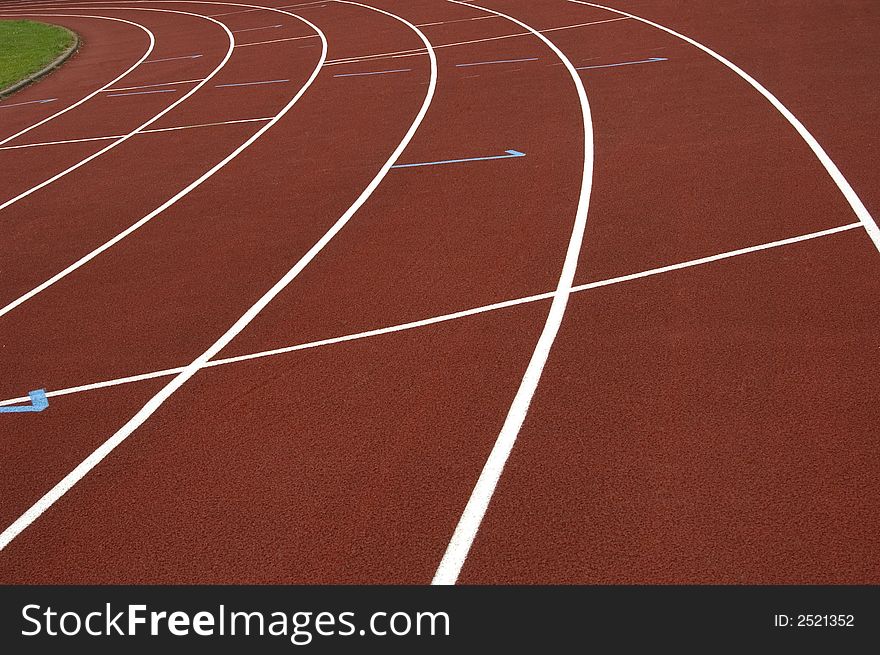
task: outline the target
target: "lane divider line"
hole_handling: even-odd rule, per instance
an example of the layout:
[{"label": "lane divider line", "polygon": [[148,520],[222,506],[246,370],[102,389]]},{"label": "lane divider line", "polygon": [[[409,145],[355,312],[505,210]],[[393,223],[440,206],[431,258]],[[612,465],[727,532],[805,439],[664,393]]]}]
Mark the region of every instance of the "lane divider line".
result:
[{"label": "lane divider line", "polygon": [[525,153],[515,150],[506,150],[504,155],[476,157],[436,161],[405,164],[399,164],[392,167],[396,169],[405,168],[429,166],[468,162],[497,160],[524,157]]},{"label": "lane divider line", "polygon": [[581,109],[581,126],[583,142],[583,163],[581,184],[577,208],[558,283],[553,295],[545,323],[499,433],[459,519],[432,580],[433,585],[450,585],[455,584],[476,536],[507,461],[516,441],[562,322],[573,285],[586,227],[591,193],[594,164],[593,126],[589,102],[581,79],[570,60],[549,38],[533,27],[511,16],[498,11],[460,0],[448,0],[453,3],[477,9],[503,18],[526,30],[544,43],[565,66],[574,85]]},{"label": "lane divider line", "polygon": [[[244,123],[271,121],[271,118],[251,118],[209,123],[179,126],[164,128],[159,128],[144,130],[138,134],[148,134],[198,128]],[[123,135],[110,135],[104,136],[35,143],[0,147],[0,150],[7,150],[75,143],[117,139]]]},{"label": "lane divider line", "polygon": [[[184,11],[165,9],[133,7],[128,8],[108,7],[101,7],[102,10],[143,11],[184,15],[212,22],[224,30],[228,40],[228,47],[225,55],[220,63],[212,70],[210,74],[186,93],[142,124],[122,137],[76,163],[62,170],[40,183],[1,203],[0,210],[3,210],[84,166],[90,162],[122,144],[160,119],[190,97],[224,68],[232,55],[235,42],[233,35],[224,24],[216,20],[202,15]],[[30,13],[31,16],[39,16],[42,14]],[[0,311],[0,317],[5,312]]]},{"label": "lane divider line", "polygon": [[771,103],[798,133],[812,151],[846,199],[855,214],[863,224],[876,249],[880,252],[880,228],[862,201],[843,174],[818,141],[786,106],[758,81],[735,64],[718,53],[699,42],[669,28],[633,14],[606,6],[582,0],[569,0],[569,2],[606,10],[627,18],[638,21],[665,32],[701,50],[734,72]]},{"label": "lane divider line", "polygon": [[582,70],[615,67],[660,62],[669,60],[667,58],[659,57],[652,57],[647,59],[642,60],[622,62],[600,65],[596,65],[577,67],[577,70]]},{"label": "lane divider line", "polygon": [[[128,24],[138,28],[147,35],[148,43],[146,50],[136,62],[118,76],[103,85],[70,105],[39,121],[11,135],[0,140],[0,147],[34,129],[39,127],[76,108],[114,85],[140,66],[152,54],[155,44],[155,35],[146,27],[136,22],[112,17],[87,15],[47,14],[52,17],[69,17],[73,16],[101,20],[106,20]],[[49,100],[33,101],[39,103],[56,101],[57,97]],[[28,13],[5,14],[7,15],[22,16],[28,16]],[[4,107],[13,106],[0,104],[0,108]],[[29,103],[16,103],[20,105]],[[48,16],[41,13],[42,16]]]},{"label": "lane divider line", "polygon": [[[222,168],[260,137],[289,111],[315,79],[326,58],[325,45],[317,67],[309,78],[305,85],[288,104],[265,125],[232,152],[206,172],[148,214],[118,234],[29,291],[9,303],[0,309],[1,317],[66,277],[124,239],[187,195]],[[225,63],[231,55],[234,47],[234,37],[224,25],[230,41],[230,47],[224,60],[219,67],[187,94],[192,93],[208,81]],[[260,7],[272,11],[291,16],[304,22],[316,30],[319,34],[323,34],[309,22],[295,14],[279,9]],[[202,0],[188,0],[189,4],[218,4]],[[185,96],[164,110],[166,112],[184,100]],[[236,3],[224,2],[225,5],[238,6],[253,6]],[[155,11],[167,10],[132,8],[130,10]],[[176,0],[157,0],[157,2],[173,2]],[[152,120],[159,118],[160,114]]]},{"label": "lane divider line", "polygon": [[[469,309],[375,329],[231,357],[211,360],[203,368],[208,368],[287,354],[300,351],[415,329],[512,307],[552,299],[553,291],[488,304]],[[737,257],[752,253],[821,238],[863,227],[859,222],[775,241],[747,247],[651,269],[574,286],[570,293],[577,294],[594,289],[628,282]],[[185,367],[172,368],[65,388],[46,393],[48,397],[63,396],[175,375],[183,371]],[[0,407],[25,401],[28,397],[19,397],[0,401]]]}]

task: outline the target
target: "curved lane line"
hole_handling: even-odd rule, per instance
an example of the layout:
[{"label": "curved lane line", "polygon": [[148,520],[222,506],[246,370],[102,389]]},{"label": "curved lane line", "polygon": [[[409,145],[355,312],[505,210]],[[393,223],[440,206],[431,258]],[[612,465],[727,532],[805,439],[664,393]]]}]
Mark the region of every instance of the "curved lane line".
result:
[{"label": "curved lane line", "polygon": [[[229,41],[229,45],[225,56],[218,66],[203,80],[180,98],[144,123],[114,142],[51,177],[37,185],[0,204],[1,211],[92,161],[134,136],[150,125],[154,123],[190,97],[210,80],[225,66],[232,54],[235,44],[234,37],[229,29],[221,21],[198,14],[176,10],[116,7],[100,7],[99,10],[149,11],[187,15],[207,20],[219,25],[226,33]],[[95,10],[96,7],[83,8],[71,6],[70,10],[89,9]],[[41,14],[31,13],[30,16],[40,16]]]},{"label": "curved lane line", "polygon": [[692,45],[715,59],[738,75],[769,101],[794,128],[811,149],[844,196],[870,237],[876,249],[880,252],[880,228],[857,194],[834,162],[816,139],[793,113],[777,98],[759,82],[735,64],[718,53],[693,39],[664,26],[633,14],[606,6],[581,0],[569,0],[569,2],[606,10],[646,24],[665,32]]},{"label": "curved lane line", "polygon": [[[345,2],[387,15],[405,24],[418,34],[428,48],[431,61],[431,76],[426,95],[419,112],[404,137],[373,179],[348,209],[312,248],[217,340],[202,354],[177,375],[120,429],[100,446],[0,534],[0,550],[4,549],[9,543],[48,509],[137,429],[169,398],[235,338],[283,289],[287,287],[348,222],[373,193],[409,144],[420,125],[433,99],[437,78],[437,66],[436,57],[430,43],[422,32],[411,23],[389,12],[355,2]],[[322,43],[322,53],[320,61],[307,84],[290,104],[295,103],[317,76],[326,60],[327,41],[322,31],[304,18],[291,14],[303,21],[319,33]]]},{"label": "curved lane line", "polygon": [[[278,121],[293,105],[301,97],[302,93],[311,83],[311,77],[305,87],[301,89],[292,102],[287,105],[264,126],[226,157],[197,179],[142,218],[109,240],[77,260],[53,276],[24,294],[0,308],[0,317],[4,316],[14,309],[64,278],[121,241],[194,190],[236,157]],[[276,9],[271,10],[297,18],[295,14]],[[166,11],[157,9],[140,9],[146,11]],[[206,83],[213,75],[204,79],[200,85]],[[223,64],[232,52],[231,47]],[[208,4],[232,4],[230,3],[204,3]],[[186,99],[184,95],[176,104]],[[195,87],[190,94],[200,87]]]},{"label": "curved lane line", "polygon": [[[149,29],[138,23],[118,18],[77,14],[72,16],[97,19],[101,19],[125,23],[138,27],[148,35],[149,45],[146,51],[137,62],[121,74],[115,78],[71,105],[29,126],[10,136],[0,140],[0,147],[22,135],[54,119],[79,106],[104,91],[129,74],[142,64],[153,51],[155,43],[155,36]],[[61,17],[65,14],[38,14],[42,16],[52,16]],[[26,16],[31,14],[12,14],[16,16]]]},{"label": "curved lane line", "polygon": [[564,64],[575,86],[582,111],[584,160],[580,194],[574,222],[559,281],[542,331],[500,432],[460,518],[434,576],[432,584],[441,585],[455,584],[474,540],[526,416],[554,341],[559,330],[572,289],[587,220],[592,183],[594,156],[593,131],[590,107],[582,81],[573,64],[553,42],[536,29],[506,14],[458,0],[448,0],[454,3],[482,10],[506,19],[529,31],[544,42]]}]

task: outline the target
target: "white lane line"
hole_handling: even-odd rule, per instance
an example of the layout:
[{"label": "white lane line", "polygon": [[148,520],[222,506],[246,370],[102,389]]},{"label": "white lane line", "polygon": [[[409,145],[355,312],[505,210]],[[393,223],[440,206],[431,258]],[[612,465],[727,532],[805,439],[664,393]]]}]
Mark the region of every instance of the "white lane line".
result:
[{"label": "white lane line", "polygon": [[[418,34],[428,50],[431,61],[431,75],[426,96],[418,113],[404,137],[373,179],[349,208],[305,255],[226,331],[223,335],[156,394],[133,417],[0,534],[0,550],[4,549],[16,536],[40,516],[149,418],[169,398],[224,348],[283,290],[288,286],[349,221],[370,197],[399,158],[414,136],[430,106],[436,89],[437,73],[436,57],[430,43],[422,32],[408,21],[387,11],[345,0],[340,1],[384,14],[405,24]],[[291,14],[305,22],[320,34],[323,46],[321,60],[309,80],[309,84],[316,78],[326,58],[327,50],[326,37],[317,27],[303,18]],[[303,95],[305,88],[296,97]],[[292,106],[295,99],[287,106]]]},{"label": "white lane line", "polygon": [[363,72],[343,74],[337,74],[332,77],[341,77],[364,76],[375,75],[393,73],[404,72],[408,72],[413,69],[392,69],[390,70],[383,70],[379,71]]},{"label": "white lane line", "polygon": [[[217,17],[240,14],[243,13],[251,13],[257,11],[267,10],[268,8],[263,7],[216,14],[210,15],[213,17]],[[287,9],[303,7],[308,7],[326,2],[326,0],[321,0],[319,1],[275,7],[273,9]],[[209,3],[207,4],[225,4],[227,3]]]},{"label": "white lane line", "polygon": [[[68,17],[73,16],[87,18],[108,20],[128,24],[136,27],[143,31],[148,37],[148,45],[146,50],[136,62],[122,73],[96,90],[88,94],[76,102],[0,141],[1,146],[34,129],[76,108],[110,87],[129,74],[145,61],[152,54],[155,43],[155,36],[149,29],[144,26],[134,22],[122,19],[110,17],[74,14],[40,14],[41,16],[62,17]],[[14,16],[25,16],[30,15],[25,13],[18,13]],[[57,100],[53,99],[39,102],[47,102]]]},{"label": "white lane line", "polygon": [[647,59],[631,61],[619,62],[608,64],[583,66],[577,67],[577,70],[584,70],[605,68],[626,66],[660,62],[663,61],[668,61],[668,59],[663,57],[652,57]]},{"label": "white lane line", "polygon": [[[0,309],[1,317],[56,283],[121,241],[190,193],[236,157],[255,141],[288,112],[291,107],[299,100],[312,83],[319,70],[324,64],[326,53],[322,52],[319,64],[305,85],[289,103],[264,126],[237,148],[205,173],[144,217],[50,278]],[[271,9],[274,11],[297,18],[313,28],[312,24],[296,15],[283,10]],[[209,2],[199,2],[199,0],[187,0],[191,4],[216,4]],[[233,3],[223,3],[235,6],[252,6]],[[320,34],[320,30],[315,30]]]},{"label": "white lane line", "polygon": [[540,58],[534,57],[529,58],[514,59],[502,60],[498,60],[477,62],[456,64],[456,67],[469,67],[476,66],[497,64],[508,63],[513,63],[529,61],[536,61]]},{"label": "white lane line", "polygon": [[[340,65],[365,60],[385,58],[398,58],[422,55],[426,51],[420,47],[412,49],[346,58],[328,61],[327,66]],[[531,35],[530,31],[517,33],[437,45],[433,47],[437,49],[488,42]],[[567,25],[538,31],[543,34],[562,30],[566,30],[627,20],[629,18],[624,17]]]},{"label": "white lane line", "polygon": [[[52,98],[46,99],[29,101],[14,103],[10,104],[0,103],[0,108],[4,108],[20,106],[34,104],[43,104],[53,102],[58,100],[58,98]],[[14,136],[9,138],[14,138],[15,134]]]},{"label": "white lane line", "polygon": [[[101,7],[102,10],[145,11],[185,15],[212,22],[222,28],[226,34],[229,42],[226,54],[220,63],[214,68],[210,74],[185,94],[149,119],[124,136],[40,183],[24,191],[0,204],[1,211],[85,165],[131,138],[157,121],[191,96],[217,74],[226,64],[232,55],[234,47],[234,36],[224,24],[216,20],[202,15],[189,12],[168,9]],[[0,311],[0,317],[9,309],[5,308]],[[41,14],[29,14],[37,17]]]},{"label": "white lane line", "polygon": [[[202,54],[195,54],[193,55],[179,56],[157,59],[147,61],[144,63],[155,63],[171,61],[187,59],[192,59],[199,58],[203,56]],[[195,13],[191,15],[196,15]]]},{"label": "white lane line", "polygon": [[137,91],[130,92],[118,93],[112,93],[107,95],[106,97],[117,97],[139,95],[149,94],[166,93],[175,93],[178,91],[174,89],[163,89],[159,90]]},{"label": "white lane line", "polygon": [[119,91],[124,91],[148,88],[160,87],[183,84],[194,83],[202,81],[203,77],[198,79],[174,81],[170,82],[135,86],[125,87],[119,87],[108,89],[107,90],[112,92]]},{"label": "white lane line", "polygon": [[699,49],[721,63],[739,76],[769,101],[777,110],[794,128],[810,148],[828,173],[850,205],[855,214],[863,224],[876,249],[880,252],[880,228],[866,207],[837,166],[816,139],[790,110],[766,88],[751,76],[726,58],[695,40],[659,24],[630,13],[602,5],[581,0],[569,0],[570,2],[603,9],[654,27],[680,39]]},{"label": "white lane line", "polygon": [[[270,121],[272,118],[253,118],[189,125],[144,130],[138,134],[148,134],[190,129],[233,124]],[[8,150],[56,145],[116,139],[123,135],[108,135],[110,136],[89,137],[85,138],[33,143],[0,147],[0,150]]]},{"label": "white lane line", "polygon": [[316,35],[305,35],[307,36],[291,37],[271,40],[249,43],[245,43],[237,44],[236,47],[240,48],[252,46],[270,44],[282,42],[316,38]]},{"label": "white lane line", "polygon": [[[214,359],[205,364],[203,368],[209,368],[280,355],[424,327],[512,307],[552,299],[554,292],[546,292],[428,318],[351,334],[220,359]],[[575,294],[602,287],[609,286],[707,264],[756,252],[816,239],[863,227],[860,222],[730,251],[639,272],[596,281],[572,287],[571,293]],[[185,366],[151,372],[66,388],[46,393],[46,397],[57,397],[175,375],[183,371]],[[0,401],[0,406],[10,405],[28,401],[28,395]]]},{"label": "white lane line", "polygon": [[536,29],[517,19],[497,11],[459,0],[448,1],[480,10],[506,19],[535,35],[564,63],[574,84],[581,108],[584,156],[581,185],[577,209],[558,284],[542,331],[499,434],[453,533],[432,581],[436,585],[455,584],[475,538],[504,468],[515,443],[562,321],[572,289],[587,220],[592,183],[594,156],[593,129],[590,107],[583,83],[573,64],[553,42]]},{"label": "white lane line", "polygon": [[455,23],[491,19],[495,19],[499,17],[493,16],[480,16],[478,17],[474,17],[462,19],[434,22],[429,23],[417,24],[418,27],[430,26],[443,25]]},{"label": "white lane line", "polygon": [[260,85],[280,83],[285,83],[291,81],[288,79],[278,79],[276,80],[258,81],[242,83],[232,83],[216,85],[216,88],[231,87],[236,87],[256,85]]},{"label": "white lane line", "polygon": [[276,25],[239,29],[237,30],[232,30],[233,33],[238,33],[254,31],[268,29],[274,29],[284,27],[280,24]]}]

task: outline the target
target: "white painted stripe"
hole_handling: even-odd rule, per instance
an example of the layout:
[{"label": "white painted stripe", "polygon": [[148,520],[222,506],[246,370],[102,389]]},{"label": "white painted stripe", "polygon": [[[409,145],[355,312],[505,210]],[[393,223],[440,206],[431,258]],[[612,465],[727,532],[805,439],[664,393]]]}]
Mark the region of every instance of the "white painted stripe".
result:
[{"label": "white painted stripe", "polygon": [[159,90],[137,91],[130,92],[118,93],[112,93],[107,95],[106,97],[117,97],[139,95],[149,94],[166,93],[176,93],[177,91],[173,89],[163,89]]},{"label": "white painted stripe", "polygon": [[408,72],[413,69],[394,69],[392,70],[383,70],[379,71],[363,72],[343,74],[337,74],[333,77],[341,77],[364,76],[375,75],[393,73],[404,72]]},{"label": "white painted stripe", "polygon": [[[263,11],[273,8],[263,7],[215,14],[210,15],[213,17],[218,17],[246,13],[251,13],[257,11]],[[318,1],[275,7],[272,9],[287,9],[305,7],[321,4],[328,0],[318,0]],[[208,2],[207,4],[213,4],[220,5],[229,3],[217,2]]]},{"label": "white painted stripe", "polygon": [[574,222],[561,273],[543,329],[496,441],[459,520],[432,581],[436,585],[455,584],[475,538],[509,456],[515,443],[562,321],[572,288],[587,221],[592,182],[594,153],[592,117],[589,104],[582,81],[573,64],[553,42],[534,28],[515,18],[497,11],[458,0],[449,0],[454,3],[482,10],[506,19],[534,34],[564,63],[574,84],[581,108],[584,156],[580,194]]},{"label": "white painted stripe", "polygon": [[786,120],[790,123],[813,152],[847,200],[855,214],[863,224],[876,249],[880,252],[880,228],[861,200],[837,166],[816,139],[790,110],[766,88],[751,76],[726,58],[702,44],[669,28],[627,12],[602,5],[581,0],[569,0],[570,2],[607,10],[654,27],[680,39],[692,45],[718,61],[738,75],[769,101]]},{"label": "white painted stripe", "polygon": [[530,58],[513,59],[503,60],[498,60],[477,62],[456,64],[456,67],[469,67],[476,66],[497,64],[508,63],[513,63],[529,61],[535,61],[540,58],[534,57]]},{"label": "white painted stripe", "polygon": [[[243,119],[209,123],[143,130],[140,134],[148,134],[190,129],[205,127],[244,123],[268,121],[273,120],[270,118],[255,118],[251,119]],[[110,140],[119,138],[123,135],[112,135],[108,136],[104,136],[34,143],[0,147],[0,150],[8,150],[75,143],[87,142],[103,140]]]},{"label": "white painted stripe", "polygon": [[[59,100],[56,98],[47,99],[28,101],[8,104],[4,103],[0,103],[0,108],[6,108],[26,105],[37,104],[43,104],[53,102]],[[9,137],[7,140],[14,138],[15,134],[13,137]]]},{"label": "white painted stripe", "polygon": [[202,81],[203,77],[198,79],[175,81],[164,83],[152,84],[135,86],[125,87],[119,87],[108,89],[108,91],[124,91],[148,88],[160,87],[183,84],[194,83]]},{"label": "white painted stripe", "polygon": [[[289,103],[265,125],[235,150],[204,174],[138,221],[103,244],[39,285],[10,303],[0,310],[0,317],[53,285],[127,237],[199,186],[236,157],[278,121],[300,98],[316,77],[325,60],[326,52],[322,51],[320,62],[305,85]],[[273,10],[299,19],[313,27],[308,21],[283,10]],[[187,0],[192,4],[215,4],[196,0]],[[236,4],[232,6],[251,6]],[[320,34],[320,30],[315,30]]]},{"label": "white painted stripe", "polygon": [[280,83],[285,83],[291,81],[288,79],[277,79],[279,80],[256,81],[252,82],[240,83],[233,83],[216,85],[217,88],[228,87],[236,87],[256,85],[260,85]]},{"label": "white painted stripe", "polygon": [[428,26],[443,25],[462,22],[477,21],[477,20],[494,19],[499,17],[493,16],[480,16],[468,18],[452,20],[418,24],[419,27]]},{"label": "white painted stripe", "polygon": [[277,25],[265,26],[259,27],[247,28],[235,30],[232,30],[233,33],[237,33],[255,31],[259,30],[280,28],[284,26],[279,24]]},{"label": "white painted stripe", "polygon": [[[211,79],[224,67],[233,53],[234,43],[234,36],[224,24],[214,19],[198,14],[176,10],[145,8],[135,8],[101,7],[102,10],[147,11],[191,16],[214,23],[223,29],[227,36],[229,43],[226,54],[222,60],[205,79],[200,82],[180,98],[121,138],[109,144],[103,148],[59,172],[46,180],[20,193],[14,197],[0,204],[0,210],[3,210],[83,166],[123,143],[163,117],[167,113],[186,100]],[[0,311],[0,316],[4,315],[10,306]],[[41,14],[29,14],[37,17]]]},{"label": "white painted stripe", "polygon": [[[346,335],[209,361],[202,368],[208,368],[286,354],[299,351],[399,332],[451,321],[511,307],[551,299],[554,292],[547,292],[490,304],[433,317]],[[860,222],[739,249],[665,266],[579,285],[572,287],[572,294],[711,263],[752,253],[816,239],[863,227]],[[183,371],[185,366],[157,371],[71,387],[48,392],[46,397],[57,397],[175,375]],[[28,401],[28,395],[0,401],[0,406],[10,405]]]},{"label": "white painted stripe", "polygon": [[291,37],[271,40],[249,43],[239,43],[236,47],[240,48],[252,46],[270,44],[282,42],[293,41],[305,39],[312,39],[317,37],[314,35],[305,35],[307,36]]},{"label": "white painted stripe", "polygon": [[[425,49],[419,48],[346,58],[328,61],[327,65],[340,65],[360,61],[384,58],[398,58],[421,55],[425,53]],[[529,36],[532,32],[521,32],[517,33],[437,45],[433,48],[438,49],[495,41],[525,36]],[[596,25],[616,22],[628,19],[624,17],[575,24],[540,30],[540,33],[544,34],[562,30],[567,30]]]},{"label": "white painted stripe", "polygon": [[[100,16],[61,14],[38,14],[42,16],[57,17],[68,17],[72,16],[125,23],[141,29],[148,36],[148,46],[145,52],[135,63],[122,73],[96,90],[88,94],[76,102],[53,114],[21,130],[10,136],[0,140],[0,147],[30,131],[76,108],[110,87],[129,74],[145,61],[152,53],[155,43],[155,36],[148,28],[135,22],[117,18]],[[15,16],[25,16],[30,15],[25,13],[19,13]]]},{"label": "white painted stripe", "polygon": [[[195,55],[179,56],[158,59],[150,60],[144,63],[157,63],[171,61],[187,59],[192,59],[199,58],[203,56],[202,54],[193,54]],[[195,13],[191,15],[196,15]]]},{"label": "white painted stripe", "polygon": [[[313,247],[208,349],[178,374],[120,429],[100,446],[0,534],[0,550],[4,549],[17,535],[39,517],[149,418],[169,398],[201,368],[224,348],[302,271],[348,222],[372,194],[408,145],[422,121],[431,103],[436,86],[437,72],[436,57],[427,38],[414,26],[404,19],[382,10],[352,2],[348,3],[387,15],[411,27],[428,47],[431,60],[431,77],[425,99],[415,119],[403,139],[367,187],[349,208]],[[290,14],[304,21],[321,36],[323,46],[321,60],[312,75],[307,86],[316,78],[326,58],[327,48],[326,38],[318,28],[303,18]],[[305,91],[305,86],[287,108],[291,107]]]}]

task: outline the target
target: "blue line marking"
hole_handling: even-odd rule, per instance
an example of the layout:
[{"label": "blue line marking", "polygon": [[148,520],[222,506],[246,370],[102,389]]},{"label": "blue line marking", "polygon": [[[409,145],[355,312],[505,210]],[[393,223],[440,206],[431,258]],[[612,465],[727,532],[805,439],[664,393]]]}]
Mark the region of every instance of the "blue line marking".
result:
[{"label": "blue line marking", "polygon": [[392,166],[391,168],[403,168],[427,166],[447,164],[467,162],[478,161],[484,161],[506,159],[524,157],[525,153],[512,149],[506,150],[504,155],[468,158],[446,160],[406,164],[400,164]]},{"label": "blue line marking", "polygon": [[48,401],[44,388],[38,390],[30,391],[29,394],[31,405],[17,406],[6,406],[0,407],[0,413],[13,413],[36,412],[40,412],[44,410],[48,407]]},{"label": "blue line marking", "polygon": [[483,65],[505,63],[512,63],[528,61],[535,61],[539,59],[535,57],[533,58],[514,59],[506,60],[500,60],[477,62],[470,63],[456,64],[456,67],[466,67]]},{"label": "blue line marking", "polygon": [[648,59],[635,61],[621,62],[612,64],[577,67],[576,70],[596,69],[599,68],[613,67],[656,62],[669,60],[667,58],[657,57],[653,57]]},{"label": "blue line marking", "polygon": [[386,70],[369,72],[365,72],[344,74],[337,74],[333,77],[340,77],[361,76],[383,74],[389,73],[406,72],[413,70],[411,69],[394,69],[392,70]]}]

